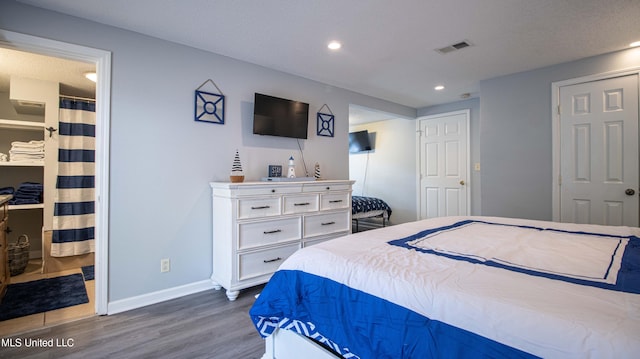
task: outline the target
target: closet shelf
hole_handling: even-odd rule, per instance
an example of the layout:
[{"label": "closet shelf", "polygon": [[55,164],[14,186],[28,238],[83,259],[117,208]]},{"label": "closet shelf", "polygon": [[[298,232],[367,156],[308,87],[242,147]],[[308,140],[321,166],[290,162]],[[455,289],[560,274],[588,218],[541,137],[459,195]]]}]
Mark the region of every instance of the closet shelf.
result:
[{"label": "closet shelf", "polygon": [[0,168],[1,166],[14,167],[44,167],[44,162],[38,162],[18,161],[9,161],[7,162],[0,162]]},{"label": "closet shelf", "polygon": [[44,208],[44,203],[38,203],[40,204],[36,204],[16,205],[10,205],[8,206],[8,210],[24,210],[35,209]]},{"label": "closet shelf", "polygon": [[0,119],[0,128],[14,129],[27,130],[34,130],[36,131],[43,130],[45,125],[43,122],[33,122],[16,120]]}]

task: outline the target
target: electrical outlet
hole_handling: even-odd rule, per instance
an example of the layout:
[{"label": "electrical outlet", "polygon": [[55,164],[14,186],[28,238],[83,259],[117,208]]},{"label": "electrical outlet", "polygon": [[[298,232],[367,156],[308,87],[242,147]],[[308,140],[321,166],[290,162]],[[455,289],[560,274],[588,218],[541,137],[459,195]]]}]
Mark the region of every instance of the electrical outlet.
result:
[{"label": "electrical outlet", "polygon": [[476,171],[480,171],[480,163],[475,163],[474,166],[474,170]]},{"label": "electrical outlet", "polygon": [[168,258],[164,258],[166,259],[161,259],[161,272],[169,272],[170,270],[170,259]]}]

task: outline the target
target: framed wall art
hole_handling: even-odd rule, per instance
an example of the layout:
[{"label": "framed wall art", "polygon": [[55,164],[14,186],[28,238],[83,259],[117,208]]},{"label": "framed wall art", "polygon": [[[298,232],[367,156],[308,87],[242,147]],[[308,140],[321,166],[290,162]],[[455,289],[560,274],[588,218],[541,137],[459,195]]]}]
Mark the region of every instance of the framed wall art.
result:
[{"label": "framed wall art", "polygon": [[[224,124],[225,120],[224,117],[225,97],[215,83],[210,78],[195,90],[195,121],[207,122],[217,124]],[[208,83],[210,83],[217,89],[218,93],[216,93],[200,90]]]},{"label": "framed wall art", "polygon": [[[325,103],[320,109],[317,114],[317,135],[319,136],[334,137],[334,121],[335,117],[330,109]],[[325,113],[321,112],[324,107],[326,107],[329,113]]]}]

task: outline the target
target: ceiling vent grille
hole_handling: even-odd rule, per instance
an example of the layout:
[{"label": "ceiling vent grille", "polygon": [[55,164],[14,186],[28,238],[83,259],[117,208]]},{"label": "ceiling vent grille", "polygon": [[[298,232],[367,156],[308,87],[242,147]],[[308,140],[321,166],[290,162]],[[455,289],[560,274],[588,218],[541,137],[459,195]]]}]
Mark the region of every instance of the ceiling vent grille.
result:
[{"label": "ceiling vent grille", "polygon": [[446,54],[466,48],[472,46],[472,44],[465,40],[460,42],[444,47],[434,50],[442,54]]}]

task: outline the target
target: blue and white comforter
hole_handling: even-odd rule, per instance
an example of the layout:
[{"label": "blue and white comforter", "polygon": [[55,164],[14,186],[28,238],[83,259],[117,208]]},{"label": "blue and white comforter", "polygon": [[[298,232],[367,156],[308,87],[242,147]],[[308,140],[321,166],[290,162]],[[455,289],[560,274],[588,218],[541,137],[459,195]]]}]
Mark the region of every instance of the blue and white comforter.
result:
[{"label": "blue and white comforter", "polygon": [[293,330],[323,343],[346,358],[460,358],[469,357],[622,358],[636,357],[640,352],[640,248],[638,228],[582,225],[483,217],[448,217],[415,222],[351,235],[300,250],[288,259],[274,275],[250,311],[252,319],[261,335],[268,336],[277,327]]}]

